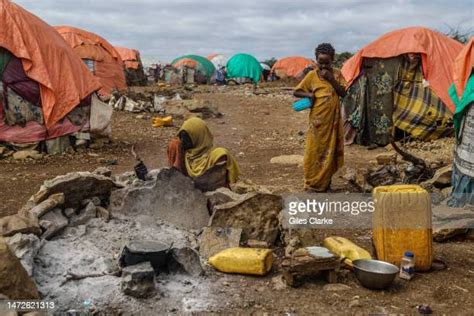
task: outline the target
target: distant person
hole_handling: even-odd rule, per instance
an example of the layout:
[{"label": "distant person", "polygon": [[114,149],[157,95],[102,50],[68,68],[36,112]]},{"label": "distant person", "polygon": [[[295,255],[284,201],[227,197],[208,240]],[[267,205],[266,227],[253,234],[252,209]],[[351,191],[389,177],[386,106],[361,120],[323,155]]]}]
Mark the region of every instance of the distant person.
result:
[{"label": "distant person", "polygon": [[270,70],[266,69],[263,69],[262,71],[263,81],[266,81],[264,82],[268,81],[268,78],[270,74]]},{"label": "distant person", "polygon": [[155,83],[158,83],[159,79],[160,81],[161,75],[161,64],[156,64],[154,70],[154,79]]},{"label": "distant person", "polygon": [[201,118],[193,117],[184,122],[178,133],[178,137],[172,140],[168,146],[168,155],[169,165],[196,180],[216,165],[224,165],[227,171],[225,176],[221,183],[225,186],[229,186],[230,183],[236,182],[240,172],[237,162],[227,149],[219,147],[214,147],[213,136],[205,122]]},{"label": "distant person", "polygon": [[312,106],[309,115],[309,127],[307,133],[305,146],[304,161],[305,190],[315,192],[327,192],[330,188],[331,180],[336,171],[343,166],[344,158],[344,136],[341,115],[340,97],[346,96],[345,87],[346,83],[340,71],[332,66],[335,54],[334,48],[328,43],[321,43],[315,50],[317,68],[308,73],[295,89],[294,96],[301,98],[311,98]]},{"label": "distant person", "polygon": [[224,85],[226,82],[226,72],[225,67],[221,66],[216,72],[216,83],[219,85]]}]

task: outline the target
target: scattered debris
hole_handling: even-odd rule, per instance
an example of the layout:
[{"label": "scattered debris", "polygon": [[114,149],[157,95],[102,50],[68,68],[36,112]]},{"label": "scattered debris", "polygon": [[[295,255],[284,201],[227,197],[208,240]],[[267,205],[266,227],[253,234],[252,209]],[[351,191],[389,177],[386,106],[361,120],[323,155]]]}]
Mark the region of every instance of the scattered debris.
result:
[{"label": "scattered debris", "polygon": [[420,314],[432,314],[433,312],[430,306],[428,305],[421,305],[417,306],[417,309]]},{"label": "scattered debris", "polygon": [[42,154],[35,150],[21,150],[23,151],[18,151],[13,154],[13,159],[18,160],[25,160],[29,158],[36,160],[41,159],[43,158],[43,154]]},{"label": "scattered debris", "polygon": [[220,112],[219,112],[218,108],[212,105],[209,101],[199,100],[194,99],[192,100],[172,100],[165,102],[165,113],[179,119],[185,119],[191,116],[198,114],[202,119],[213,118],[218,118],[224,115]]},{"label": "scattered debris", "polygon": [[152,126],[156,128],[165,127],[169,127],[174,125],[173,122],[173,117],[171,116],[168,116],[164,117],[157,117],[153,118],[152,122]]}]

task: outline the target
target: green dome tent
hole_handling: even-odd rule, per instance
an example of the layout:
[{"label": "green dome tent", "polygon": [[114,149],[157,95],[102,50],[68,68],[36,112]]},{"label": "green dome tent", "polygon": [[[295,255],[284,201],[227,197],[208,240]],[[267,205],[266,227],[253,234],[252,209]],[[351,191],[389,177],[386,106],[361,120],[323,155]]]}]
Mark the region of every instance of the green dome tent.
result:
[{"label": "green dome tent", "polygon": [[256,58],[250,55],[246,54],[236,54],[228,61],[227,66],[227,79],[242,78],[250,78],[255,84],[261,80],[262,72],[262,67],[259,62]]},{"label": "green dome tent", "polygon": [[177,68],[181,67],[185,65],[193,67],[198,71],[205,75],[208,79],[211,78],[215,71],[215,66],[206,58],[201,56],[195,55],[184,55],[173,60],[171,64]]}]

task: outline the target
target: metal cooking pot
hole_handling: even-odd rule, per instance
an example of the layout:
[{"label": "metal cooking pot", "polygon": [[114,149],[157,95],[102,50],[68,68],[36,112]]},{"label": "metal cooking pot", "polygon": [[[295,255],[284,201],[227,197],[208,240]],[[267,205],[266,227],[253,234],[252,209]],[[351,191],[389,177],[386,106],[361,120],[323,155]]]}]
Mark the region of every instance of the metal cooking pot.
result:
[{"label": "metal cooking pot", "polygon": [[399,272],[399,268],[392,264],[382,261],[378,260],[366,259],[361,259],[353,261],[353,268],[356,276],[360,283],[365,287],[371,289],[384,289],[388,287],[392,284],[395,277]]}]

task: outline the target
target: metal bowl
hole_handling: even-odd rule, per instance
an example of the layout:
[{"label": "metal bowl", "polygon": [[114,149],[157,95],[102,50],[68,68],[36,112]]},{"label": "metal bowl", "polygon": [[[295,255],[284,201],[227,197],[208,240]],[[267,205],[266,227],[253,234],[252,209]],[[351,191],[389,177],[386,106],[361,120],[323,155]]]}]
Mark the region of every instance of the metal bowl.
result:
[{"label": "metal bowl", "polygon": [[392,284],[395,277],[399,271],[398,267],[392,264],[383,261],[367,259],[360,259],[352,262],[354,271],[357,278],[362,285],[367,288],[372,289],[384,289],[388,287]]}]

